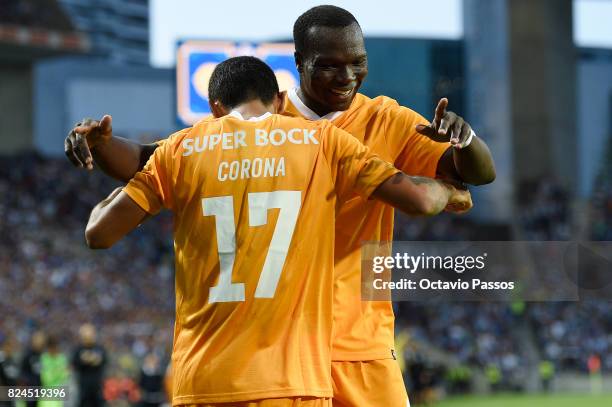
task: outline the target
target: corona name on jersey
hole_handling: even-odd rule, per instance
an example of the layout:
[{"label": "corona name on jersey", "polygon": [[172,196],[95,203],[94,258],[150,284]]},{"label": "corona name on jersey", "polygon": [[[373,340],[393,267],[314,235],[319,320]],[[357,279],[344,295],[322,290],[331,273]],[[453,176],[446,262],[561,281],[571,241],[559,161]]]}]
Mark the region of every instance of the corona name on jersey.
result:
[{"label": "corona name on jersey", "polygon": [[[298,128],[288,130],[277,128],[269,130],[263,129],[254,129],[250,132],[245,130],[216,134],[203,135],[184,139],[182,145],[184,151],[182,156],[189,156],[195,153],[201,153],[217,149],[230,150],[254,146],[281,146],[285,143],[311,145],[320,144],[315,135],[318,130]],[[256,158],[220,162],[217,173],[217,179],[222,182],[250,178],[286,176],[285,157],[260,157]]]},{"label": "corona name on jersey", "polygon": [[217,179],[222,182],[232,180],[265,177],[274,177],[285,176],[285,157],[270,157],[260,158],[236,160],[230,162],[224,161],[220,163],[218,168]]}]

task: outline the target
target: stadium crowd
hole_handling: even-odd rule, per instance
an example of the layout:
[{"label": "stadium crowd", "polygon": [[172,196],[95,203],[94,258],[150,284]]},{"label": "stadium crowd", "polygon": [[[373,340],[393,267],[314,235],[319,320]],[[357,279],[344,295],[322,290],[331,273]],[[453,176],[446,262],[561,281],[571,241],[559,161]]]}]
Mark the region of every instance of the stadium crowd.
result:
[{"label": "stadium crowd", "polygon": [[141,361],[147,354],[154,353],[165,359],[169,353],[172,339],[174,308],[171,221],[169,217],[160,216],[144,225],[110,252],[93,252],[84,243],[84,226],[91,208],[113,188],[112,182],[100,174],[75,171],[65,160],[40,158],[34,155],[0,159],[0,194],[4,197],[0,202],[0,268],[3,282],[0,286],[0,339],[5,358],[25,351],[33,332],[40,330],[58,339],[60,348],[69,353],[78,343],[77,330],[81,324],[89,322],[98,327],[100,341],[109,352],[110,360],[107,372],[119,376],[137,376]]},{"label": "stadium crowd", "polygon": [[[133,378],[135,385],[144,360],[152,354],[165,361],[171,347],[174,310],[172,232],[171,216],[160,216],[148,222],[109,252],[97,252],[86,249],[83,232],[91,208],[116,186],[99,172],[76,171],[65,159],[47,159],[31,154],[0,159],[0,267],[3,282],[0,286],[0,356],[17,360],[26,352],[32,334],[39,329],[58,339],[60,349],[68,355],[78,344],[78,327],[86,322],[97,326],[99,341],[107,350],[110,359],[105,373],[114,379]],[[511,329],[524,315],[531,323],[542,358],[550,359],[558,368],[586,371],[588,358],[595,353],[602,356],[602,370],[612,372],[612,305],[608,302],[589,303],[551,303],[529,304],[517,307],[503,303],[474,304],[440,304],[434,308],[412,303],[397,303],[398,327],[408,327],[414,339],[432,344],[454,355],[460,363],[474,367],[496,366],[509,384],[519,375],[524,356]],[[541,238],[562,238],[566,230],[564,225],[567,207],[562,190],[549,186],[543,191],[536,190],[531,196],[537,197],[522,221],[530,236]],[[471,221],[444,215],[440,218],[423,221],[398,217],[396,239],[456,240],[473,238],[474,225]],[[593,225],[593,235],[609,239],[612,202],[608,189],[607,196],[597,195],[594,211],[597,221]],[[112,382],[106,394],[110,398],[119,382]]]},{"label": "stadium crowd", "polygon": [[[523,341],[517,326],[526,326],[533,333],[540,360],[552,363],[555,371],[568,371],[589,372],[589,359],[594,357],[601,361],[601,371],[612,373],[612,303],[608,301],[580,301],[582,302],[514,303],[436,303],[434,307],[412,302],[396,304],[398,325],[408,327],[411,337],[422,343],[432,344],[452,355],[460,365],[482,368],[485,373],[495,371],[488,379],[508,391],[517,388],[524,379],[525,350],[516,345]],[[519,193],[520,216],[518,228],[522,240],[562,241],[569,240],[571,235],[570,195],[554,180],[545,179],[524,186]],[[506,240],[504,234],[477,234],[479,226],[467,220],[446,215],[424,220],[409,219],[399,214],[396,230],[396,240],[450,241],[465,240]],[[590,214],[586,235],[593,240],[610,240],[612,231],[612,196],[609,175],[603,170],[598,186],[588,206]],[[420,359],[419,355],[408,349],[407,357]],[[540,267],[545,267],[548,259],[537,259]]]}]

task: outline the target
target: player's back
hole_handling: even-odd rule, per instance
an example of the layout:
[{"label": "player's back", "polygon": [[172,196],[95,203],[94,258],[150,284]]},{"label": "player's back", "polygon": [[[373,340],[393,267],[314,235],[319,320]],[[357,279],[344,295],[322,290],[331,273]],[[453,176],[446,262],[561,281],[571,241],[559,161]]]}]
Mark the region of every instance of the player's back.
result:
[{"label": "player's back", "polygon": [[345,132],[340,137],[328,121],[312,122],[301,119],[267,114],[251,122],[234,116],[202,121],[192,128],[175,134],[157,150],[139,177],[155,177],[164,205],[175,212],[176,290],[177,294],[175,336],[173,355],[174,403],[227,402],[275,397],[306,396],[331,397],[330,356],[334,229],[336,201],[355,189],[368,194],[377,184],[368,182],[376,177],[377,183],[396,172],[390,165],[368,166],[364,147]]}]

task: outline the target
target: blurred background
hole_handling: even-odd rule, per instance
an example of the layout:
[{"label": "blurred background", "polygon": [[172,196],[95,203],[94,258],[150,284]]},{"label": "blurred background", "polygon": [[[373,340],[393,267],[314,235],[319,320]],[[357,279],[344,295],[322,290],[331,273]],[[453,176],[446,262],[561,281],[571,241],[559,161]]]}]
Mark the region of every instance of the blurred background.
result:
[{"label": "blurred background", "polygon": [[[182,126],[178,111],[176,63],[177,47],[186,40],[222,40],[246,49],[261,41],[290,43],[294,19],[317,2],[233,1],[231,5],[193,0],[0,0],[0,319],[0,384],[66,383],[76,392],[80,377],[101,388],[109,405],[158,405],[165,402],[162,381],[171,348],[174,311],[172,220],[167,213],[148,222],[109,252],[92,252],[85,247],[83,233],[90,209],[116,185],[98,170],[90,173],[74,169],[63,155],[63,139],[75,123],[83,118],[112,114],[115,135],[146,141],[163,138]],[[497,179],[493,185],[472,189],[476,208],[466,217],[441,216],[426,221],[397,216],[395,240],[612,240],[612,0],[361,0],[333,2],[351,11],[364,28],[370,71],[361,91],[369,96],[386,95],[430,118],[440,97],[449,97],[450,109],[463,116],[489,145],[496,161]],[[553,303],[396,303],[397,349],[413,405],[571,406],[612,406],[612,304],[609,298]],[[84,348],[95,369],[85,372],[79,360]]]}]

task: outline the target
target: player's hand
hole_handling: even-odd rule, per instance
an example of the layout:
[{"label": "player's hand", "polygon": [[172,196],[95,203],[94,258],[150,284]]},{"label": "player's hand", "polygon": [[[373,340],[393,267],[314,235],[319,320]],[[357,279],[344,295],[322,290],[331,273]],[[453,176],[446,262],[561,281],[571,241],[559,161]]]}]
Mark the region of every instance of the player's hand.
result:
[{"label": "player's hand", "polygon": [[469,137],[472,132],[470,125],[461,117],[454,113],[446,110],[448,103],[448,98],[441,98],[436,108],[434,118],[430,125],[420,124],[416,124],[416,131],[438,142],[450,142],[453,147],[460,148]]},{"label": "player's hand", "polygon": [[65,153],[69,160],[76,166],[82,168],[93,169],[93,159],[91,154],[91,150],[98,146],[107,142],[112,136],[112,117],[109,115],[104,115],[100,121],[89,118],[84,119],[76,125],[69,133],[65,140]]},{"label": "player's hand", "polygon": [[473,206],[470,192],[466,189],[458,189],[453,186],[447,185],[451,188],[452,192],[447,205],[445,211],[459,214],[464,213],[470,210]]}]

